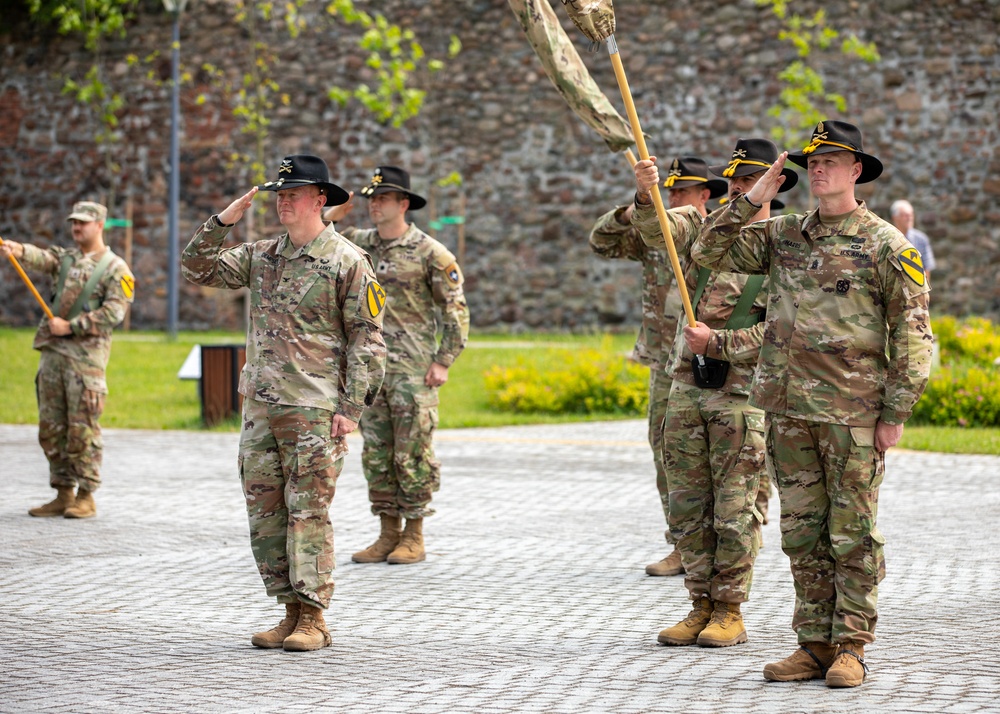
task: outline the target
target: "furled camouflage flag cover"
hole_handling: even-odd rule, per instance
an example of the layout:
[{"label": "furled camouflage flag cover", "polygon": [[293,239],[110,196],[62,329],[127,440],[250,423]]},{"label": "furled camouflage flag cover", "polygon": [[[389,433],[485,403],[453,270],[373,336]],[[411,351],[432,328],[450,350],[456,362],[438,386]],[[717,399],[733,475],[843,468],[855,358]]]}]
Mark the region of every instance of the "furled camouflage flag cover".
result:
[{"label": "furled camouflage flag cover", "polygon": [[562,0],[570,18],[582,33],[592,41],[598,43],[603,42],[615,32],[615,18],[612,0]]},{"label": "furled camouflage flag cover", "polygon": [[634,144],[632,133],[627,121],[621,117],[595,83],[566,33],[562,28],[547,0],[508,0],[510,6],[520,22],[530,43],[538,55],[547,74],[574,112],[586,123],[598,132],[612,151],[619,152]]}]

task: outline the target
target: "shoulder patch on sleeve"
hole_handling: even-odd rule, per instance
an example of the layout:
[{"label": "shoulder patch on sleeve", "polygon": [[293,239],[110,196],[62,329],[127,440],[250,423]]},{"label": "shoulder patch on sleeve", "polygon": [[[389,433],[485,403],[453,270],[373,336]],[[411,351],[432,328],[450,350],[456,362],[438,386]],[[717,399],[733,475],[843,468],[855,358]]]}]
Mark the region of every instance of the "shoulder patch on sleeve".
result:
[{"label": "shoulder patch on sleeve", "polygon": [[907,244],[902,250],[896,252],[895,256],[899,264],[904,275],[919,287],[923,287],[926,282],[926,275],[921,256],[917,249]]},{"label": "shoulder patch on sleeve", "polygon": [[386,300],[386,294],[383,288],[376,282],[373,279],[368,285],[366,289],[366,302],[369,312],[372,317],[376,317],[381,313],[384,308]]},{"label": "shoulder patch on sleeve", "polygon": [[128,299],[132,299],[135,289],[135,280],[133,276],[129,274],[124,274],[120,280],[120,285],[124,295]]},{"label": "shoulder patch on sleeve", "polygon": [[452,262],[450,265],[446,266],[443,270],[448,286],[454,288],[460,286],[463,282],[463,276],[457,262]]}]

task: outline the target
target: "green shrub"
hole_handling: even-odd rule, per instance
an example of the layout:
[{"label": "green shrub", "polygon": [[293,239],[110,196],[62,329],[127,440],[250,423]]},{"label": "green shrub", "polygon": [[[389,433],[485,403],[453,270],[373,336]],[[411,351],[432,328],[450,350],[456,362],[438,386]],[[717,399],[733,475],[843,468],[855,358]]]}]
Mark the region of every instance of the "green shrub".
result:
[{"label": "green shrub", "polygon": [[1000,370],[993,363],[1000,355],[1000,328],[987,319],[978,317],[961,320],[947,316],[933,319],[932,326],[940,351],[942,368],[934,372],[923,395],[914,408],[913,423],[939,426],[970,427],[1000,427]]},{"label": "green shrub", "polygon": [[1000,326],[994,325],[989,319],[978,317],[967,318],[961,321],[951,316],[945,316],[932,320],[932,327],[940,352],[942,364],[947,365],[965,362],[982,366],[991,366],[996,359],[1000,357]]},{"label": "green shrub", "polygon": [[494,366],[484,373],[489,405],[503,411],[519,413],[644,415],[648,401],[648,369],[610,351],[610,341],[605,341],[600,349],[569,350],[565,349],[547,349],[543,365],[519,358],[513,367]]},{"label": "green shrub", "polygon": [[1000,372],[992,368],[971,367],[967,369],[943,367],[930,381],[923,395],[914,408],[913,419],[915,423],[925,423],[939,426],[990,427],[1000,426]]}]

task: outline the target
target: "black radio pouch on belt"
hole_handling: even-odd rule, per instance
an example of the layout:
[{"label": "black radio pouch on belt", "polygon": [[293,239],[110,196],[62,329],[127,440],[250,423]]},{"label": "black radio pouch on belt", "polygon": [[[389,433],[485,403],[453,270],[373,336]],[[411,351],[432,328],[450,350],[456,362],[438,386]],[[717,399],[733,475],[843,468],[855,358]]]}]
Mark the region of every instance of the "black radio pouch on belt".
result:
[{"label": "black radio pouch on belt", "polygon": [[[764,313],[750,315],[750,310],[763,284],[765,275],[750,275],[747,280],[745,287],[724,328],[728,330],[739,329],[754,326],[763,319]],[[726,382],[730,366],[730,362],[696,354],[691,361],[692,371],[696,386],[703,389],[717,389],[723,387]],[[706,286],[711,272],[708,268],[701,267],[699,271],[698,283],[692,304],[695,311]]]}]

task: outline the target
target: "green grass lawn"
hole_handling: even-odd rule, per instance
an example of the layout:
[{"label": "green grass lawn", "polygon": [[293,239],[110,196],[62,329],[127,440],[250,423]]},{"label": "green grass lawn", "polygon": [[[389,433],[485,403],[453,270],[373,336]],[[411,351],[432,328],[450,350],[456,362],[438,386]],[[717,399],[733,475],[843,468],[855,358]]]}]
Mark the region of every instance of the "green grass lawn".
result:
[{"label": "green grass lawn", "polygon": [[[117,332],[108,369],[109,396],[102,425],[109,428],[202,429],[197,381],[179,380],[176,375],[192,347],[197,344],[243,344],[241,333],[180,333],[175,341],[168,341],[161,332]],[[626,354],[632,347],[634,335],[533,335],[517,336],[474,334],[468,348],[450,371],[450,380],[441,390],[441,428],[453,428],[586,421],[622,418],[609,415],[538,415],[502,413],[487,404],[483,373],[493,365],[512,366],[519,360],[543,369],[561,357],[546,347],[602,347]],[[37,420],[34,380],[39,354],[31,348],[34,328],[0,328],[0,361],[5,399],[0,400],[0,423],[36,424]],[[915,450],[1000,455],[1000,429],[965,429],[907,425],[900,447]],[[237,418],[215,428],[225,430],[238,430]]]}]

